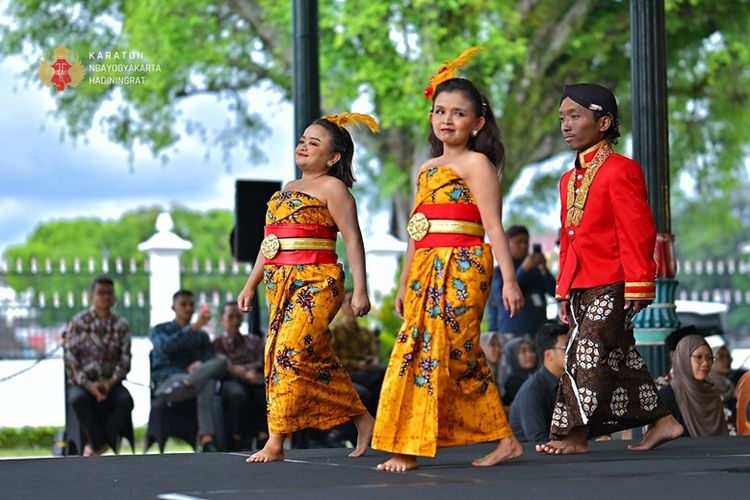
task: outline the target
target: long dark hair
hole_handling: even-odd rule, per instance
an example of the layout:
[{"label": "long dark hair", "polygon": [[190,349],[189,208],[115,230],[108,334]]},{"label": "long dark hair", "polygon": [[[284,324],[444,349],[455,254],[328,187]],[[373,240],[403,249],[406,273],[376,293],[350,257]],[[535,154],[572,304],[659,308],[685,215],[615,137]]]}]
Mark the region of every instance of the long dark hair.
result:
[{"label": "long dark hair", "polygon": [[[493,165],[497,168],[498,172],[502,173],[505,161],[505,152],[500,133],[488,100],[471,81],[461,78],[452,78],[438,85],[433,96],[433,110],[435,100],[440,93],[445,92],[461,91],[471,104],[476,117],[485,117],[485,123],[476,137],[470,137],[468,145],[469,149],[485,154]],[[443,155],[443,144],[435,135],[430,126],[429,144],[432,157]]]},{"label": "long dark hair", "polygon": [[348,188],[352,187],[355,180],[352,171],[352,165],[354,150],[354,146],[350,133],[344,128],[339,126],[324,118],[318,118],[311,125],[320,125],[330,132],[332,153],[340,152],[340,159],[330,167],[328,174],[341,180]]}]

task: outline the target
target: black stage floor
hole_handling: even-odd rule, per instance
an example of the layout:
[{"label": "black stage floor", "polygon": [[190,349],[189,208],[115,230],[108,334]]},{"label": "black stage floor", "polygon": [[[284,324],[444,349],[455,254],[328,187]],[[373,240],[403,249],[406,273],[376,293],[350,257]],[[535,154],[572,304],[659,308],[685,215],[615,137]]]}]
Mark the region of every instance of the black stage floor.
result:
[{"label": "black stage floor", "polygon": [[471,468],[467,463],[492,449],[492,445],[479,445],[440,450],[437,458],[422,460],[420,469],[402,474],[382,473],[373,468],[388,455],[376,452],[359,459],[347,459],[345,449],[288,450],[285,463],[245,464],[243,455],[226,453],[208,454],[124,455],[92,459],[75,457],[0,461],[0,498],[17,499],[66,498],[118,500],[123,499],[167,499],[178,500],[201,499],[315,499],[384,498],[390,500],[423,498],[461,500],[493,498],[513,499],[640,500],[650,499],[715,500],[750,498],[750,438],[716,438],[680,439],[647,453],[628,452],[624,441],[592,442],[590,454],[574,456],[542,456],[525,445],[525,453],[520,459],[492,468]]}]

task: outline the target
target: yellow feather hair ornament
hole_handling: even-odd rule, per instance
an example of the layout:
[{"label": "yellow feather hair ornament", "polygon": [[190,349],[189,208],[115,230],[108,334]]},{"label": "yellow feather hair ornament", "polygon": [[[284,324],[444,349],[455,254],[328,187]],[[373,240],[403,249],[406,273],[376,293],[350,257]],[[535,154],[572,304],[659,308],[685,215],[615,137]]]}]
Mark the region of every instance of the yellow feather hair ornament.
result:
[{"label": "yellow feather hair ornament", "polygon": [[458,69],[468,63],[482,48],[480,47],[471,47],[463,52],[455,59],[446,63],[438,71],[431,79],[429,85],[424,89],[424,94],[427,99],[431,99],[434,94],[436,87],[443,82],[449,79],[454,78]]},{"label": "yellow feather hair ornament", "polygon": [[323,116],[323,118],[335,124],[342,129],[346,125],[351,124],[357,126],[365,125],[374,133],[379,131],[379,126],[376,120],[370,115],[359,113],[338,113],[340,114],[328,115]]}]

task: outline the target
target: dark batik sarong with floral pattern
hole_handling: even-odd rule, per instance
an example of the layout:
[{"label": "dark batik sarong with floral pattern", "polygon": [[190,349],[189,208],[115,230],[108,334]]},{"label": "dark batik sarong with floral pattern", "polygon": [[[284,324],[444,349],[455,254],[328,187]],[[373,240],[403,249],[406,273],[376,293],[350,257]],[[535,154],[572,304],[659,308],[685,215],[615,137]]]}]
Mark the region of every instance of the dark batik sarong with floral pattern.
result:
[{"label": "dark batik sarong with floral pattern", "polygon": [[584,290],[572,290],[570,305],[570,339],[567,347],[565,372],[561,378],[551,424],[551,437],[555,438],[569,433],[574,427],[588,426],[589,438],[649,424],[669,413],[659,396],[655,383],[643,359],[636,349],[630,313],[624,310],[624,283],[618,283]]}]

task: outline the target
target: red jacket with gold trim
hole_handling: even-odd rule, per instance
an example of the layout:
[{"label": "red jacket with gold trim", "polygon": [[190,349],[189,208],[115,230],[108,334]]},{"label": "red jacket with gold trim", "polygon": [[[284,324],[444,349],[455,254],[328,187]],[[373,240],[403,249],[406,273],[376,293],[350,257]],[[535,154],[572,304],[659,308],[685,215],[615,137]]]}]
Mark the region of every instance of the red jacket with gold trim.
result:
[{"label": "red jacket with gold trim", "polygon": [[[625,281],[625,299],[653,300],[655,293],[655,280],[656,264],[654,258],[656,231],[652,213],[648,204],[645,181],[641,167],[636,161],[613,152],[604,162],[595,174],[589,190],[580,224],[566,226],[568,187],[571,176],[576,175],[579,183],[586,169],[577,167],[563,174],[560,182],[561,212],[560,256],[556,290],[556,300],[569,300],[571,289],[585,289]],[[586,151],[584,160],[589,162],[598,149]]]}]

